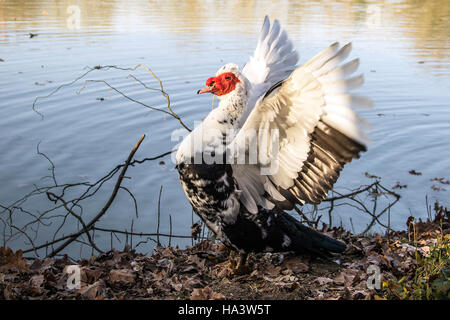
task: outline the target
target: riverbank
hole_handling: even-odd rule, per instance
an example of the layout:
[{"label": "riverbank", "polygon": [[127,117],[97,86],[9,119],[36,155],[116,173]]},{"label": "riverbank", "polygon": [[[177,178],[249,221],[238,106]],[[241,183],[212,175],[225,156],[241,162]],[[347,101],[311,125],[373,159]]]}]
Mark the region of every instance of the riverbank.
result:
[{"label": "riverbank", "polygon": [[[157,247],[150,257],[126,248],[122,251],[113,250],[88,260],[72,261],[66,256],[55,259],[45,258],[28,261],[23,258],[21,251],[13,252],[7,248],[0,248],[0,299],[196,299],[436,299],[449,298],[450,283],[449,278],[450,232],[449,211],[441,207],[435,207],[436,215],[433,220],[421,221],[407,220],[407,231],[392,231],[386,234],[356,235],[339,228],[327,229],[326,225],[322,231],[345,242],[348,247],[344,254],[333,257],[330,261],[304,256],[295,256],[291,253],[249,255],[250,273],[240,275],[232,274],[227,266],[229,251],[220,244],[209,241],[204,241],[182,250],[174,247]],[[76,282],[67,281],[74,279],[74,263],[79,266],[80,287],[68,288]]]}]

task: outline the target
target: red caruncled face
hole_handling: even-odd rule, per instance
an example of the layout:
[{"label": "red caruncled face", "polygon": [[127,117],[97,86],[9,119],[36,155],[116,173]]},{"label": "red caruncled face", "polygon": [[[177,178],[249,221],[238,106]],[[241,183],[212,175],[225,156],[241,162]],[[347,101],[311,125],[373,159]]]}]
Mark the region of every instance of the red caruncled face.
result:
[{"label": "red caruncled face", "polygon": [[232,72],[227,72],[214,77],[209,78],[206,82],[206,87],[202,89],[197,92],[198,94],[205,93],[211,93],[219,96],[224,95],[234,90],[236,86],[240,81]]}]

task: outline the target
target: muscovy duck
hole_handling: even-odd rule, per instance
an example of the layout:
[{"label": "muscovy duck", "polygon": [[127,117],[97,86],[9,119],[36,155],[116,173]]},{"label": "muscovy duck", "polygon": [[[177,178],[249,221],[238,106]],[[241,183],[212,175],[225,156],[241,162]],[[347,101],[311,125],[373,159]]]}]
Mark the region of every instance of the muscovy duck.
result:
[{"label": "muscovy duck", "polygon": [[301,66],[297,67],[298,55],[286,33],[276,19],[272,25],[266,15],[254,54],[241,70],[236,64],[230,63],[220,68],[214,77],[207,79],[206,86],[197,94],[210,93],[220,98],[220,104],[181,142],[176,155],[176,165],[183,189],[194,210],[221,242],[228,247],[240,253],[244,259],[249,252],[284,251],[307,252],[322,256],[345,251],[346,246],[343,242],[335,240],[304,225],[286,212],[298,204],[317,204],[324,200],[336,181],[343,166],[359,156],[366,148],[368,138],[362,129],[365,121],[353,111],[353,107],[371,107],[371,101],[367,98],[348,94],[363,83],[363,75],[351,76],[358,69],[359,59],[344,62],[351,52],[351,43],[341,47],[338,43],[334,43]]}]

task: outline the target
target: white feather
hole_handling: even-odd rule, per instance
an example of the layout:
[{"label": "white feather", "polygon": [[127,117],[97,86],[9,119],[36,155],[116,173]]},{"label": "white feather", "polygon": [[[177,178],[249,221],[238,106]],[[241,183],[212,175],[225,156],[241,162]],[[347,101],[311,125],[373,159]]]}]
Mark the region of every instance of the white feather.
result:
[{"label": "white feather", "polygon": [[[270,184],[264,182],[266,177],[261,172],[258,176],[252,169],[252,180],[258,179],[264,189],[255,194],[255,189],[250,186],[250,179],[234,175],[238,182],[245,180],[242,185],[246,196],[253,196],[259,204],[265,192],[274,194],[276,188],[288,189],[292,187],[308,156],[310,148],[310,136],[321,119],[327,124],[354,140],[364,145],[368,143],[368,139],[361,127],[364,121],[351,109],[357,107],[371,107],[371,101],[363,97],[351,95],[349,91],[359,87],[363,82],[363,75],[347,78],[359,67],[359,60],[355,59],[345,64],[341,64],[349,55],[351,48],[351,43],[341,48],[335,43],[315,56],[302,66],[294,70],[290,76],[277,91],[263,100],[259,98],[257,105],[251,112],[238,133],[236,139],[248,131],[256,130],[258,138],[258,164],[252,167],[263,170],[274,165],[278,169],[267,176]],[[279,32],[277,23],[268,31],[266,22],[263,28],[267,33],[258,44],[259,51],[254,57],[261,57],[270,40],[284,39],[283,31]],[[274,150],[272,136],[276,129],[281,140],[278,149]],[[254,209],[252,201],[246,198],[245,203],[249,204],[248,210]],[[280,51],[271,47],[271,53]],[[249,65],[248,71],[252,68],[257,64]],[[277,191],[280,199],[285,198]],[[240,150],[245,153],[249,150]],[[248,146],[240,146],[244,149]]]},{"label": "white feather", "polygon": [[262,27],[256,48],[252,56],[243,68],[242,73],[249,81],[251,85],[246,112],[244,114],[242,118],[242,123],[245,121],[248,115],[253,109],[257,102],[273,85],[289,76],[295,68],[298,61],[298,54],[293,49],[293,45],[286,33],[280,26],[279,22],[276,19],[271,26],[268,17],[266,16]]}]

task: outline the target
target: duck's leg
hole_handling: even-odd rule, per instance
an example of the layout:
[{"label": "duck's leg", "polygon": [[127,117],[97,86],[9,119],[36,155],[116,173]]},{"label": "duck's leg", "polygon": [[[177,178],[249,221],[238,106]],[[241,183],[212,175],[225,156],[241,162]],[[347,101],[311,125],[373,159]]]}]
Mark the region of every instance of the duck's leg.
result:
[{"label": "duck's leg", "polygon": [[251,270],[247,260],[248,254],[246,253],[238,252],[234,250],[230,250],[230,252],[228,260],[224,262],[220,263],[221,267],[225,269],[228,274],[237,275],[241,275],[249,273]]},{"label": "duck's leg", "polygon": [[248,254],[244,252],[240,252],[232,251],[231,253],[230,251],[230,256],[229,261],[230,259],[231,272],[235,275],[240,275],[249,273],[251,270],[247,260]]}]

